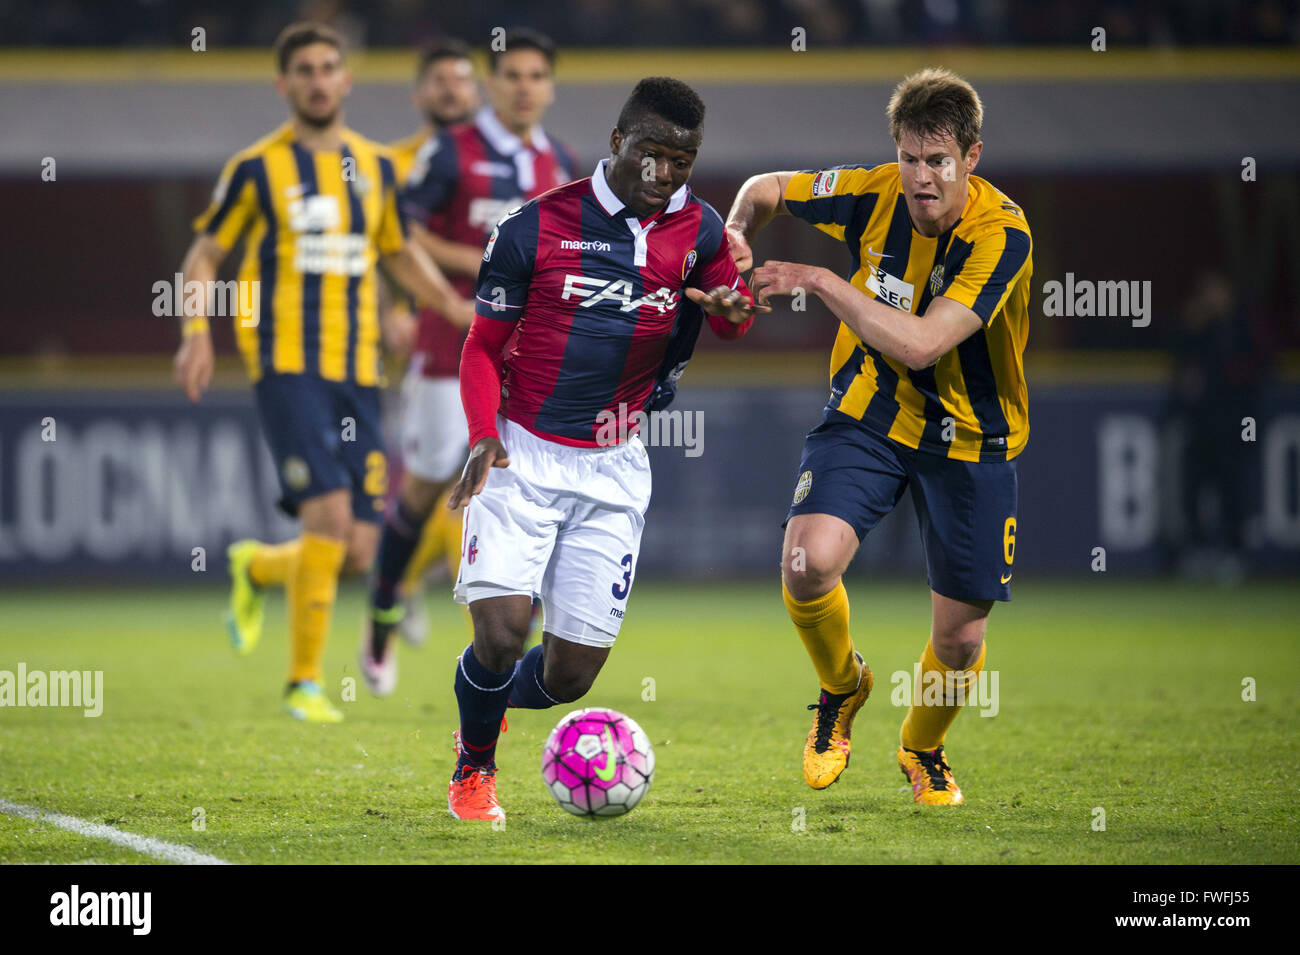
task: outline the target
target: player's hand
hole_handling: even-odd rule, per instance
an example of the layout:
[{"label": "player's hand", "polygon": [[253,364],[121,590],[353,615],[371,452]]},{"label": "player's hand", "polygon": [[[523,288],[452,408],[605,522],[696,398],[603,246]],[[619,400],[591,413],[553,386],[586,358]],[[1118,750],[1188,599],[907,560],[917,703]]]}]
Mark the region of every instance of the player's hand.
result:
[{"label": "player's hand", "polygon": [[451,491],[448,501],[448,508],[454,510],[467,503],[472,496],[479,494],[482,490],[492,467],[508,467],[510,462],[505,448],[501,441],[494,437],[484,437],[477,442],[471,452],[463,474]]},{"label": "player's hand", "polygon": [[382,324],[382,333],[385,347],[389,352],[402,357],[408,356],[415,344],[418,331],[418,322],[406,309],[391,309],[387,314]]},{"label": "player's hand", "polygon": [[739,325],[757,313],[771,311],[770,306],[756,304],[738,290],[723,286],[719,286],[707,292],[691,287],[685,288],[685,294],[692,301],[699,305],[708,313],[724,317],[733,324]]},{"label": "player's hand", "polygon": [[742,273],[753,267],[753,253],[747,240],[742,231],[729,225],[724,231],[728,242],[730,254],[737,270]]},{"label": "player's hand", "polygon": [[197,332],[184,337],[174,359],[174,377],[192,403],[197,403],[211,381],[214,365],[214,355],[210,332]]},{"label": "player's hand", "polygon": [[766,306],[769,302],[772,295],[793,295],[798,289],[809,293],[813,288],[818,267],[795,263],[770,260],[753,271],[749,284],[758,302]]}]

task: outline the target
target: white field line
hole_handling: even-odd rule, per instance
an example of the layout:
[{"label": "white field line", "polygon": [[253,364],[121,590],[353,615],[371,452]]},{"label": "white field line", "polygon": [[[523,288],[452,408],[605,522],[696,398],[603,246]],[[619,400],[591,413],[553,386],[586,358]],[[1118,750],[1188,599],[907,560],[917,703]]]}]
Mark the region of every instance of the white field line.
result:
[{"label": "white field line", "polygon": [[0,812],[11,815],[53,825],[87,838],[104,840],[140,853],[172,863],[190,865],[226,865],[231,864],[214,856],[201,853],[192,848],[126,832],[113,827],[0,799]]}]

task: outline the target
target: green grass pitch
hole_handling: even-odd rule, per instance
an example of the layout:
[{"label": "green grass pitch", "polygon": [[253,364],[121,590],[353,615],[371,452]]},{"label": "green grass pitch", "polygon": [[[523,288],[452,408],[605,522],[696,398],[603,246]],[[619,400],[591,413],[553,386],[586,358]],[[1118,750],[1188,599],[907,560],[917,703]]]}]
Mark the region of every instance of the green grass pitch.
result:
[{"label": "green grass pitch", "polygon": [[[0,797],[188,846],[232,862],[343,863],[449,862],[1300,863],[1300,817],[1297,812],[1300,694],[1294,588],[1286,583],[1255,584],[1233,591],[1166,583],[1133,584],[1100,577],[1076,583],[1018,583],[1014,604],[997,606],[990,621],[988,667],[999,672],[999,713],[991,719],[968,707],[948,735],[947,752],[968,804],[957,808],[915,807],[893,758],[903,709],[891,704],[891,673],[910,670],[926,639],[929,605],[925,584],[849,582],[855,639],[876,674],[876,690],[855,724],[852,764],[834,787],[814,793],[800,779],[800,753],[817,685],[783,610],[778,581],[708,586],[643,583],[634,591],[620,641],[585,704],[615,707],[640,721],[659,756],[654,786],[631,815],[613,820],[574,819],[555,806],[539,779],[541,743],[565,709],[513,712],[499,754],[499,791],[509,819],[504,829],[449,819],[445,805],[456,713],[451,683],[455,655],[468,640],[460,610],[441,598],[431,601],[432,640],[422,651],[401,647],[401,680],[395,697],[376,701],[360,685],[341,726],[299,725],[278,710],[287,650],[282,598],[271,598],[263,645],[247,659],[229,653],[220,624],[224,590],[34,590],[0,595],[0,669],[102,669],[105,700],[99,719],[68,709],[0,708]],[[144,856],[40,823],[0,813],[0,862],[149,862]],[[344,677],[353,677],[362,592],[353,584],[340,597],[327,659],[328,690],[337,702]],[[1243,701],[1244,679],[1255,680],[1255,702]]]}]

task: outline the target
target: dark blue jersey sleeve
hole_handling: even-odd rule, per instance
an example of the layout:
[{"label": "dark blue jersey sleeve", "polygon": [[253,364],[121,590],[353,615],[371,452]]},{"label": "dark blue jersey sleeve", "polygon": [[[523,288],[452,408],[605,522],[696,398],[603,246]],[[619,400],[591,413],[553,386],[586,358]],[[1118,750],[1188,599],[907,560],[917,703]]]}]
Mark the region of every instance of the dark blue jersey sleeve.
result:
[{"label": "dark blue jersey sleeve", "polygon": [[696,304],[683,296],[666,352],[646,407],[647,412],[661,410],[669,406],[675,398],[678,382],[691,358],[703,324],[704,311]]},{"label": "dark blue jersey sleeve", "polygon": [[477,280],[476,313],[485,317],[514,322],[519,320],[526,302],[534,269],[538,244],[539,216],[537,200],[533,200],[506,214],[497,224],[487,242]]},{"label": "dark blue jersey sleeve", "polygon": [[454,138],[446,131],[428,139],[418,150],[409,176],[400,196],[400,208],[405,215],[422,223],[433,213],[440,211],[452,197],[459,180],[459,163],[457,146]]},{"label": "dark blue jersey sleeve", "polygon": [[[678,382],[692,356],[703,324],[704,314],[702,308],[682,295],[678,314],[646,411],[665,409],[674,399]],[[726,245],[722,219],[710,205],[701,201],[702,213],[695,244],[699,257],[685,279],[685,285],[708,290],[720,284],[727,284],[734,288],[738,276]]]}]

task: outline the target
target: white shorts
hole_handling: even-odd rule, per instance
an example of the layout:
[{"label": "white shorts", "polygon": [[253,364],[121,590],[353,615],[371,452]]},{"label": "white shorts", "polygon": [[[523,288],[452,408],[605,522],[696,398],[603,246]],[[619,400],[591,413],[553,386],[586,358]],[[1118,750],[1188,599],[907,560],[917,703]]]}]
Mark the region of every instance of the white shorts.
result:
[{"label": "white shorts", "polygon": [[400,443],[404,467],[418,477],[430,482],[438,483],[450,480],[458,475],[464,463],[468,449],[468,427],[461,401],[458,378],[429,378],[420,374],[418,368],[409,369],[403,381]]},{"label": "white shorts", "polygon": [[545,631],[566,640],[590,646],[611,647],[618,636],[634,576],[651,488],[650,463],[642,442],[635,435],[622,445],[608,448],[574,448],[543,439],[511,421],[498,416],[498,431],[511,460],[508,468],[492,468],[483,491],[471,499],[464,516],[461,563],[454,593],[457,602],[469,604],[481,599],[509,595],[541,596]]}]

